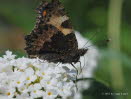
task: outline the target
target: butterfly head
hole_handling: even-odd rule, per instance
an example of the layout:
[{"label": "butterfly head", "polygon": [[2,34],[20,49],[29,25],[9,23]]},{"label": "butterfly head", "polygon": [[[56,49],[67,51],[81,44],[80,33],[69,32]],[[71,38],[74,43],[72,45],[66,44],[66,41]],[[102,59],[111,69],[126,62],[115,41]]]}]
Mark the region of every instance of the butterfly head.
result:
[{"label": "butterfly head", "polygon": [[80,49],[76,52],[73,52],[72,55],[72,62],[76,62],[75,63],[79,61],[80,57],[80,56],[84,56],[88,49]]}]

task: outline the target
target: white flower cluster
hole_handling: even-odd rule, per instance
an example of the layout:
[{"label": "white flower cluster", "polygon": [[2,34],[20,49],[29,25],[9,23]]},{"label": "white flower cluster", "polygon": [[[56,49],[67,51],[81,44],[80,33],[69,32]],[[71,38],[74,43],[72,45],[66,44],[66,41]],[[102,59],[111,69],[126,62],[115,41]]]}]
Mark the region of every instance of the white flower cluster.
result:
[{"label": "white flower cluster", "polygon": [[76,89],[75,84],[73,81],[74,79],[75,81],[76,73],[74,69],[72,69],[72,70],[67,67],[60,65],[52,63],[49,63],[45,61],[38,59],[34,59],[24,58],[26,57],[15,59],[15,55],[12,55],[12,52],[8,51],[6,51],[6,55],[0,58],[0,95],[6,98],[0,98],[1,99],[14,99],[12,98],[21,99],[36,99],[41,97],[41,99],[54,99],[57,97],[61,97],[64,99],[69,96],[72,96],[75,92]]},{"label": "white flower cluster", "polygon": [[[93,44],[92,43],[86,39],[81,36],[79,32],[75,32],[78,43],[78,47],[81,48],[88,48],[88,49],[87,53],[83,56],[82,55],[80,59],[81,65],[79,62],[73,65],[79,70],[79,74],[78,76],[75,68],[70,64],[64,64],[56,63],[58,64],[53,63],[49,63],[46,61],[38,59],[39,58],[33,59],[25,58],[25,57],[15,59],[16,55],[12,55],[12,52],[8,51],[6,51],[6,55],[3,55],[3,57],[0,57],[0,99],[50,99],[57,99],[55,98],[61,99],[59,98],[65,99],[68,97],[75,99],[82,99],[82,93],[81,95],[82,90],[86,89],[89,87],[90,83],[89,81],[80,81],[76,83],[72,82],[76,79],[76,74],[78,79],[85,78],[89,78],[93,77],[93,72],[96,67],[97,63],[98,51],[94,46],[89,46]],[[78,90],[76,90],[76,85],[77,87]],[[82,73],[81,71],[82,68]]]}]

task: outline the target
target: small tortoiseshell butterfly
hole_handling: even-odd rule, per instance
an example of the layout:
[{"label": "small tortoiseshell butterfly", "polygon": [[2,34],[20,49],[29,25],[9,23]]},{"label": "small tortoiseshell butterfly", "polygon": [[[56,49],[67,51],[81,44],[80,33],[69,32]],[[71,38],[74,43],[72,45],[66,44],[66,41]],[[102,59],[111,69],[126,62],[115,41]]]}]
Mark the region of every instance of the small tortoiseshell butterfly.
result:
[{"label": "small tortoiseshell butterfly", "polygon": [[36,9],[38,13],[38,15],[36,19],[36,23],[35,27],[32,31],[30,35],[25,36],[26,43],[26,47],[25,49],[27,52],[29,57],[31,58],[38,57],[41,59],[48,60],[46,61],[57,63],[57,62],[68,63],[75,63],[79,61],[81,55],[82,57],[87,51],[87,49],[78,49],[78,42],[77,42],[75,34],[70,21],[69,18],[65,12],[65,10],[61,3],[60,4],[59,0],[51,0],[53,1],[49,3],[47,2],[42,2],[42,4]]}]

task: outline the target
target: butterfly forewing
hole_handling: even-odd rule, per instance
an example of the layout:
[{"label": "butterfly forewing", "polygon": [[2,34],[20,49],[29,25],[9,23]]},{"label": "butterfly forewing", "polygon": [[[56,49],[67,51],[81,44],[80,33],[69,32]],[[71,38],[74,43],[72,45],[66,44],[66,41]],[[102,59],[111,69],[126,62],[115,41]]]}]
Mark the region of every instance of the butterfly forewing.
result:
[{"label": "butterfly forewing", "polygon": [[[78,44],[69,18],[66,13],[62,4],[57,0],[51,0],[53,1],[49,3],[47,2],[42,2],[42,4],[37,8],[38,16],[37,16],[35,28],[32,30],[31,34],[26,36],[25,41],[26,39],[26,45],[27,45],[25,49],[30,57],[38,57],[53,62],[62,62],[64,63],[77,62],[80,57],[80,56],[84,55],[81,53],[85,52],[83,53],[87,52],[79,49],[78,48]],[[76,59],[76,60],[74,59],[75,57]]]}]

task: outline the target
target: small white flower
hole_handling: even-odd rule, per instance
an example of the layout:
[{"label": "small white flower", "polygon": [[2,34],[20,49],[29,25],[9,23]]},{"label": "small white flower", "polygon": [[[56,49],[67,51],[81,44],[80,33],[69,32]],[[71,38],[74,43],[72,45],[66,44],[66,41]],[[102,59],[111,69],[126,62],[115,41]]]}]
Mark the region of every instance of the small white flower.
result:
[{"label": "small white flower", "polygon": [[30,84],[30,83],[35,81],[37,78],[38,77],[34,74],[34,70],[30,67],[26,69],[24,73],[25,73],[26,83],[26,84]]},{"label": "small white flower", "polygon": [[23,87],[19,87],[19,90],[22,94],[23,95],[27,94],[30,95],[28,94],[29,90],[27,86],[21,86]]},{"label": "small white flower", "polygon": [[58,94],[57,90],[53,89],[48,89],[47,91],[46,89],[45,96],[44,94],[43,99],[55,99],[56,98]]},{"label": "small white flower", "polygon": [[15,91],[17,91],[13,88],[10,89],[5,92],[5,95],[9,98],[13,98],[15,95]]},{"label": "small white flower", "polygon": [[32,92],[31,90],[30,97],[32,97],[34,99],[35,98],[42,97],[45,92],[41,90],[33,90]]},{"label": "small white flower", "polygon": [[29,88],[29,92],[31,92],[30,95],[32,98],[42,97],[44,93],[44,91],[40,89],[42,89],[42,86],[39,84],[35,84],[30,86],[29,86],[28,90]]},{"label": "small white flower", "polygon": [[[18,72],[13,74],[17,74],[13,77],[14,79],[12,79],[12,84],[11,82],[12,86],[12,87],[16,87],[20,88],[18,87],[23,87],[25,83],[25,78],[26,80],[24,73]],[[14,77],[15,77],[16,78],[14,78]]]},{"label": "small white flower", "polygon": [[6,55],[3,55],[4,59],[11,60],[15,58],[16,56],[17,55],[12,55],[12,52],[8,50],[7,52],[6,50]]},{"label": "small white flower", "polygon": [[64,83],[59,83],[57,84],[59,91],[58,89],[60,96],[66,97],[69,96],[71,96],[75,90],[75,84],[73,82],[67,83],[62,82]]},{"label": "small white flower", "polygon": [[35,74],[39,76],[42,76],[44,79],[44,77],[49,75],[53,72],[49,72],[49,68],[48,65],[44,65],[46,66],[42,66],[37,70],[36,70]]}]

